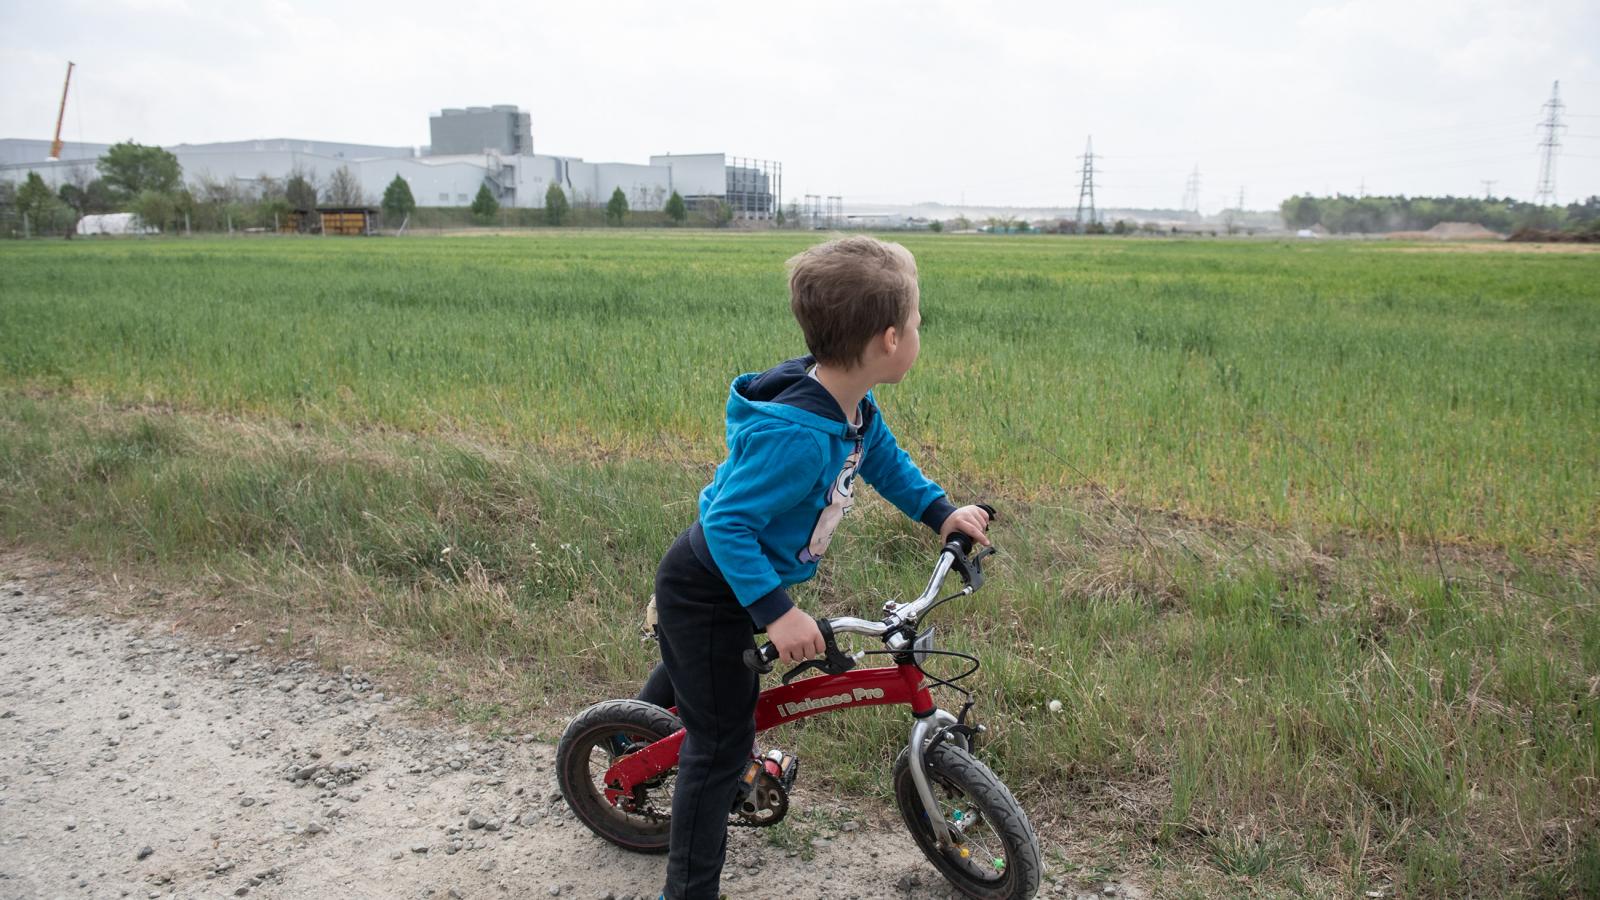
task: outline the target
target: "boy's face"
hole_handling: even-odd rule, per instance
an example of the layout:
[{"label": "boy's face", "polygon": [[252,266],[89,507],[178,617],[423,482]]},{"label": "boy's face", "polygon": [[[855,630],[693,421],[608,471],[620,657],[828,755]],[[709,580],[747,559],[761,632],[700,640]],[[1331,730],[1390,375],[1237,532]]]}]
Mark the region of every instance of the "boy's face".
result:
[{"label": "boy's face", "polygon": [[913,295],[910,312],[904,327],[896,330],[898,342],[895,348],[884,360],[884,383],[899,383],[914,363],[920,351],[920,287]]}]

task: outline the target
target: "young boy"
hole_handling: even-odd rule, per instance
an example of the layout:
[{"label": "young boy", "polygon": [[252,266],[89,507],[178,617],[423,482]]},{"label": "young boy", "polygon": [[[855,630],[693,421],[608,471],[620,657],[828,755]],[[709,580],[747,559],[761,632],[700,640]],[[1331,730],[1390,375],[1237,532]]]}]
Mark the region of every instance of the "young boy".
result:
[{"label": "young boy", "polygon": [[733,380],[726,409],[728,456],[699,497],[699,521],[677,538],[659,565],[655,589],[662,660],[638,698],[665,707],[676,705],[687,734],[680,756],[673,801],[665,899],[716,900],[725,853],[727,822],[739,776],[752,754],[758,679],[742,660],[762,628],[787,663],[796,663],[823,653],[824,643],[814,619],[794,606],[784,588],[811,578],[852,498],[857,473],[899,509],[946,538],[957,530],[986,545],[987,514],[977,506],[955,507],[898,446],[868,391],[877,384],[900,382],[918,356],[920,314],[915,260],[902,246],[859,235],[814,246],[790,260],[791,307],[812,354]]}]

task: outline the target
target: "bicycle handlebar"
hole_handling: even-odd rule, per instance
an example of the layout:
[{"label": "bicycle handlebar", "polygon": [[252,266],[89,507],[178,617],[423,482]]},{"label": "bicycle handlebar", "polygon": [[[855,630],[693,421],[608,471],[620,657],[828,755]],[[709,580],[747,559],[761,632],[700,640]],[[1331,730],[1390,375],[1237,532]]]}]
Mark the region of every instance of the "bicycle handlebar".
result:
[{"label": "bicycle handlebar", "polygon": [[[942,548],[927,587],[917,599],[907,604],[888,603],[885,607],[885,619],[876,622],[853,617],[819,618],[815,620],[824,639],[826,666],[809,659],[784,677],[786,683],[803,670],[813,667],[830,672],[847,671],[855,665],[855,659],[840,652],[835,641],[835,634],[846,633],[883,637],[908,626],[914,626],[921,614],[938,602],[937,594],[952,568],[962,575],[966,586],[956,596],[974,593],[982,583],[981,558],[988,553],[969,558],[974,541],[968,534],[953,533]],[[760,674],[770,673],[781,652],[770,641],[759,649],[753,648],[744,651],[744,661],[747,667]],[[991,505],[979,503],[979,507],[987,513],[991,521],[998,515]]]},{"label": "bicycle handlebar", "polygon": [[[947,546],[952,543],[956,545],[963,555],[971,553],[975,540],[969,535],[963,532],[953,532],[947,542]],[[987,513],[991,521],[996,515],[995,509],[987,504],[975,504]]]}]

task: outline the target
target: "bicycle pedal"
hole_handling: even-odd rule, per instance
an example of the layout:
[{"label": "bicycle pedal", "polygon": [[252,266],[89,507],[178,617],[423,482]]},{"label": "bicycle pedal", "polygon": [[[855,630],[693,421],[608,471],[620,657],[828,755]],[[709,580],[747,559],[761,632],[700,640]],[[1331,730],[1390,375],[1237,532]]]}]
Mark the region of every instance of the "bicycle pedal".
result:
[{"label": "bicycle pedal", "polygon": [[757,781],[765,771],[763,759],[751,758],[748,762],[740,777],[733,801],[733,809],[738,810],[744,801],[751,793]]},{"label": "bicycle pedal", "polygon": [[791,790],[798,774],[799,762],[797,757],[774,747],[763,757],[763,764],[766,771],[786,792]]}]

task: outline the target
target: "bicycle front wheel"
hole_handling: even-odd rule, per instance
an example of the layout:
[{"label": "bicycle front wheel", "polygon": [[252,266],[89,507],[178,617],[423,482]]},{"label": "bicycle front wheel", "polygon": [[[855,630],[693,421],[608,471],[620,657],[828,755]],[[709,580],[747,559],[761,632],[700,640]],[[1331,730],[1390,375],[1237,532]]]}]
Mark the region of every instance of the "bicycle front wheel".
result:
[{"label": "bicycle front wheel", "polygon": [[933,794],[947,830],[962,837],[957,847],[938,848],[928,817],[911,776],[910,750],[902,751],[893,768],[893,780],[896,802],[904,821],[922,852],[959,891],[976,900],[1027,900],[1037,893],[1042,870],[1038,840],[1025,814],[1009,790],[986,765],[961,748],[941,742],[923,757]]}]

